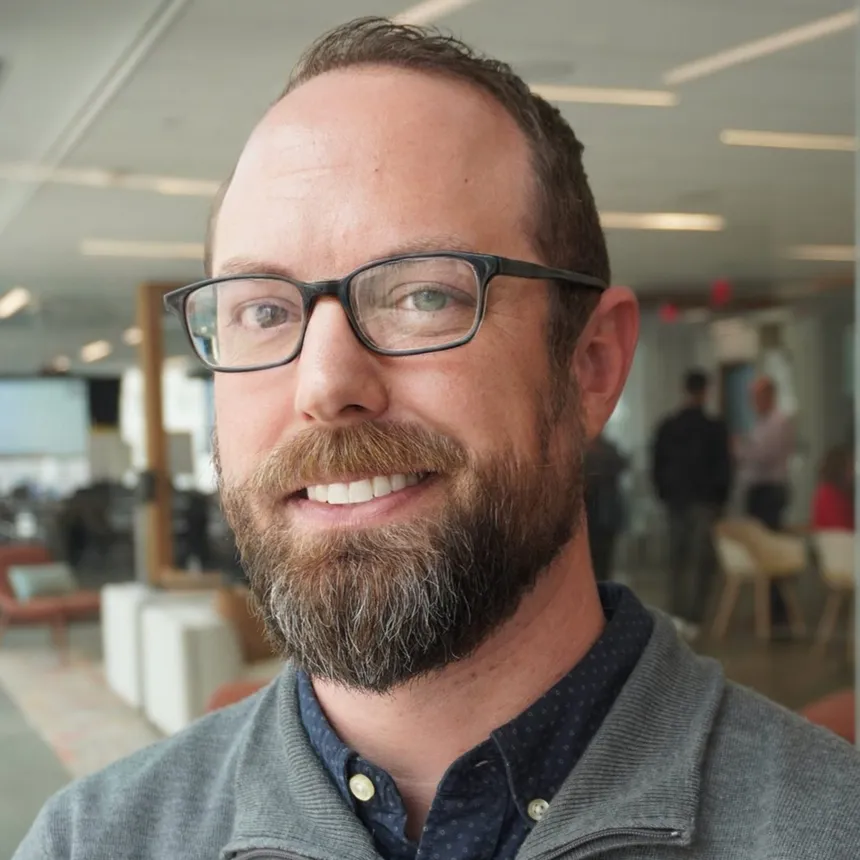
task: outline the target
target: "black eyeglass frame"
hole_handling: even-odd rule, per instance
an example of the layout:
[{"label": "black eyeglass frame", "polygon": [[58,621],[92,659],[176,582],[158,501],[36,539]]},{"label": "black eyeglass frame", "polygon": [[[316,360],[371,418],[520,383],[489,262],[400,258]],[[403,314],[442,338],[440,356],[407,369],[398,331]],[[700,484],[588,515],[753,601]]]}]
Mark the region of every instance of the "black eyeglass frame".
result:
[{"label": "black eyeglass frame", "polygon": [[[342,278],[313,282],[304,282],[284,276],[263,273],[235,274],[206,279],[168,292],[163,299],[165,308],[179,318],[191,347],[202,363],[214,372],[225,373],[238,373],[269,369],[289,364],[300,354],[312,310],[317,300],[322,297],[335,297],[344,311],[354,334],[362,345],[374,353],[386,356],[406,356],[445,351],[467,344],[475,337],[484,319],[489,284],[494,277],[507,276],[527,279],[556,281],[602,292],[609,286],[601,279],[588,275],[494,255],[455,251],[440,251],[405,254],[367,262]],[[433,346],[401,350],[384,348],[376,345],[364,334],[351,305],[350,287],[353,280],[366,271],[384,265],[407,261],[441,259],[461,260],[470,264],[476,272],[478,285],[477,312],[471,330],[456,341]],[[275,280],[290,284],[298,290],[302,298],[303,312],[302,330],[294,348],[286,358],[262,365],[227,367],[214,365],[201,355],[194,342],[187,316],[187,305],[189,296],[201,288],[235,280]]]}]

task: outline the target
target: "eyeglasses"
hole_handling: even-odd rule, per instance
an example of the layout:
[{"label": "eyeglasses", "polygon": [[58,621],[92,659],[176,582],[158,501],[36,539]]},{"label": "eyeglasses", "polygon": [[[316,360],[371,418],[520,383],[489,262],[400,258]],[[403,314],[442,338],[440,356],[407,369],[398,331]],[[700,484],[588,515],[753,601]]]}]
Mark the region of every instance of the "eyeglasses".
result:
[{"label": "eyeglasses", "polygon": [[196,355],[214,372],[242,372],[265,369],[287,364],[299,355],[314,303],[321,297],[337,297],[357,338],[368,349],[380,355],[403,356],[446,350],[468,343],[478,331],[486,309],[487,289],[492,279],[498,275],[562,282],[583,288],[602,291],[607,287],[599,278],[491,255],[457,252],[399,255],[364,265],[341,279],[308,283],[276,275],[252,274],[212,278],[172,291],[164,296],[165,307],[180,318]]}]

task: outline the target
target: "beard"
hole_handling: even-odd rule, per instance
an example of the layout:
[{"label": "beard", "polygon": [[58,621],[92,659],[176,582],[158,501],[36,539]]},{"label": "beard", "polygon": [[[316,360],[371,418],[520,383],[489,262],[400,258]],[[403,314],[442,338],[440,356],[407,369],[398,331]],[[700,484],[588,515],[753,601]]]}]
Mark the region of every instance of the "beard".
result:
[{"label": "beard", "polygon": [[[248,480],[234,485],[225,484],[216,446],[215,461],[224,513],[235,535],[241,559],[270,638],[281,653],[310,675],[361,691],[384,693],[469,656],[511,616],[573,534],[582,519],[584,434],[578,409],[572,403],[563,410],[576,420],[565,423],[566,435],[551,442],[560,415],[545,411],[538,426],[539,450],[530,461],[503,455],[478,460],[452,439],[411,424],[368,423],[333,429],[305,431],[268,454]],[[423,473],[444,484],[446,500],[432,516],[374,527],[333,529],[309,533],[290,522],[283,500],[295,488],[329,481],[339,474],[384,475]]]}]

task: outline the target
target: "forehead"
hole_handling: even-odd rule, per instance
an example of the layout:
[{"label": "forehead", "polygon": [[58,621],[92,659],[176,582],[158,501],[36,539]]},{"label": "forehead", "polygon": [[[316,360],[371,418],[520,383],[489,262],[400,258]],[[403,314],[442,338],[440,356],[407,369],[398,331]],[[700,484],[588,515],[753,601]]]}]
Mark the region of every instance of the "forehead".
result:
[{"label": "forehead", "polygon": [[371,67],[329,73],[305,83],[272,108],[254,132],[242,154],[221,208],[214,233],[213,270],[216,275],[225,260],[236,256],[270,262],[308,278],[333,276],[403,246],[427,244],[435,236],[457,236],[461,247],[513,256],[527,254],[530,242],[527,226],[532,212],[532,175],[528,145],[518,126],[501,105],[472,85],[444,77],[396,69]]}]

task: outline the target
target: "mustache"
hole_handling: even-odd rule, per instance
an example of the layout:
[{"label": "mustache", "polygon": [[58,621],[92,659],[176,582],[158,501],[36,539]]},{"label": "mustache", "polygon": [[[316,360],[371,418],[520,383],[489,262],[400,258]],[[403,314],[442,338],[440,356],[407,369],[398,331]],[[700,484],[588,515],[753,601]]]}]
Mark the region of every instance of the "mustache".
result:
[{"label": "mustache", "polygon": [[451,473],[463,469],[468,463],[468,456],[464,447],[452,438],[432,432],[414,423],[364,423],[324,430],[308,428],[268,453],[242,488],[257,497],[283,497],[291,495],[311,485],[364,476],[421,473]]}]

